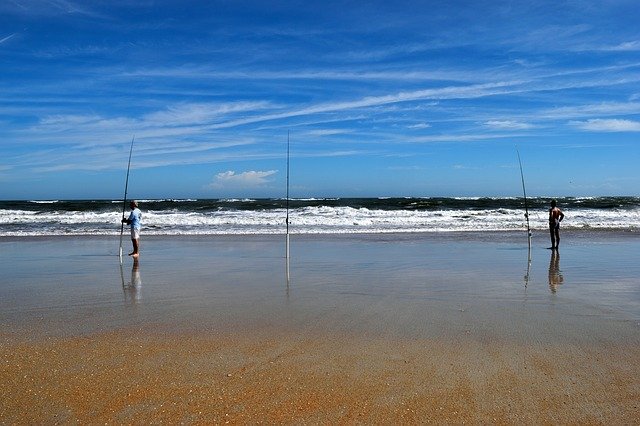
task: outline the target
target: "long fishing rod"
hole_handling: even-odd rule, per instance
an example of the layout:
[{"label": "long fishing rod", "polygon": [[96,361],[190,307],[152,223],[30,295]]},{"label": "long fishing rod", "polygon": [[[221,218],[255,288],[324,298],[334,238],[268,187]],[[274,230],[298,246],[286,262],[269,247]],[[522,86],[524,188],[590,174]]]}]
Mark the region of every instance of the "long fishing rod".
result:
[{"label": "long fishing rod", "polygon": [[518,148],[516,148],[517,155],[519,163],[521,178],[523,190],[525,210],[525,214],[527,227],[528,240],[529,256],[530,256],[531,245],[531,241],[532,233],[531,233],[529,217],[528,206],[524,176],[523,171],[521,159]]},{"label": "long fishing rod", "polygon": [[290,168],[290,133],[288,130],[287,137],[287,152],[286,175],[286,267],[287,283],[289,283],[290,275],[289,263],[290,257],[290,248],[289,225],[289,201],[290,197],[289,192]]},{"label": "long fishing rod", "polygon": [[[123,220],[125,217],[126,203],[127,197],[129,176],[130,172],[130,168],[132,153],[135,137],[134,135],[131,142],[129,155],[125,185],[123,201],[122,218]],[[124,226],[124,222],[121,221],[121,227],[119,249],[119,255],[120,263],[122,263],[123,249],[122,245],[123,239]]]}]

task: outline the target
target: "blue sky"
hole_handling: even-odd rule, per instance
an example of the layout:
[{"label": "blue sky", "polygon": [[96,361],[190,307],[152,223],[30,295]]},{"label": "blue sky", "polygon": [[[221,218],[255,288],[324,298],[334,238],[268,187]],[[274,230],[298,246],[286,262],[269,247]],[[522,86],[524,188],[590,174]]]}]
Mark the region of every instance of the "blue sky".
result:
[{"label": "blue sky", "polygon": [[122,198],[130,140],[135,136],[129,194],[134,198],[279,197],[285,194],[287,131],[291,136],[291,196],[517,196],[522,191],[515,147],[519,147],[530,196],[640,195],[640,8],[635,0],[567,1],[200,1],[127,1],[5,0],[0,7],[0,199]]}]

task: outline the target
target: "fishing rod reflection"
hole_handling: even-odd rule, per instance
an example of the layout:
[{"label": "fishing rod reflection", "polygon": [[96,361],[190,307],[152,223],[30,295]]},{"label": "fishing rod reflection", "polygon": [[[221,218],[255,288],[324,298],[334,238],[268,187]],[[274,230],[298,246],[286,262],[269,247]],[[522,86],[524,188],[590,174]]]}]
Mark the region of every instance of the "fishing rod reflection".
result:
[{"label": "fishing rod reflection", "polygon": [[550,260],[548,274],[549,287],[552,293],[556,293],[559,286],[563,284],[564,280],[563,274],[560,269],[560,256],[558,250],[552,250]]},{"label": "fishing rod reflection", "polygon": [[132,266],[130,280],[125,281],[123,268],[121,264],[121,272],[122,286],[125,300],[125,304],[134,305],[138,304],[142,300],[142,295],[141,291],[142,283],[138,258],[133,258],[133,264]]},{"label": "fishing rod reflection", "polygon": [[531,248],[529,247],[528,251],[527,262],[527,266],[526,271],[524,276],[524,280],[525,288],[527,288],[530,280],[531,268],[532,263],[531,252]]}]

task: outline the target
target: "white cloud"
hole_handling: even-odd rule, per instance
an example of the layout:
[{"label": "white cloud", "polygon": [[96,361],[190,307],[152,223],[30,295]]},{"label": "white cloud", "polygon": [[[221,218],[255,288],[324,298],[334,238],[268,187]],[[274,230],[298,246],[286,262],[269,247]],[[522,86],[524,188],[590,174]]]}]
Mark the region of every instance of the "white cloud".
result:
[{"label": "white cloud", "polygon": [[0,44],[1,44],[9,40],[15,36],[16,34],[14,33],[10,35],[0,39]]},{"label": "white cloud", "polygon": [[591,119],[586,121],[571,121],[570,124],[586,131],[607,132],[640,132],[640,122],[636,121],[620,119]]},{"label": "white cloud", "polygon": [[226,119],[227,116],[237,113],[253,112],[265,108],[269,106],[268,102],[260,101],[255,102],[235,102],[219,104],[195,103],[188,103],[173,105],[168,107],[164,110],[151,113],[143,117],[143,121],[156,125],[173,126],[208,123],[215,121]]},{"label": "white cloud", "polygon": [[270,182],[268,178],[278,172],[275,170],[271,170],[269,171],[248,171],[240,173],[236,173],[235,171],[228,171],[219,173],[215,176],[213,181],[209,186],[216,189],[233,187],[231,188],[253,188],[262,186]]},{"label": "white cloud", "polygon": [[432,71],[415,70],[391,71],[349,70],[321,70],[308,69],[291,71],[287,70],[277,71],[254,71],[250,72],[238,71],[221,71],[215,67],[202,67],[179,66],[181,67],[147,68],[141,68],[134,70],[118,71],[116,76],[127,78],[132,77],[197,78],[239,80],[295,80],[299,79],[308,80],[312,79],[317,80],[384,80],[391,81],[395,80],[436,81],[442,80],[449,81],[474,82],[485,81],[490,78],[495,78],[499,70],[479,71],[471,73],[454,69],[444,69]]},{"label": "white cloud", "polygon": [[419,123],[417,124],[416,124],[408,126],[409,129],[423,129],[430,128],[431,126],[430,124],[426,123]]},{"label": "white cloud", "polygon": [[624,42],[612,47],[607,48],[604,50],[615,51],[636,51],[640,50],[640,41],[636,40],[634,41]]},{"label": "white cloud", "polygon": [[412,143],[448,143],[482,141],[496,139],[515,138],[523,135],[516,132],[511,133],[505,132],[501,133],[496,132],[492,133],[474,133],[437,135],[409,138],[403,139],[407,142]]},{"label": "white cloud", "polygon": [[492,120],[484,123],[483,126],[495,129],[510,130],[524,130],[533,128],[534,126],[528,123],[521,122],[510,120]]},{"label": "white cloud", "polygon": [[544,110],[537,114],[537,119],[553,119],[557,120],[575,118],[585,118],[588,116],[604,116],[631,114],[636,114],[640,109],[640,103],[636,102],[632,94],[629,102],[604,102],[596,104],[589,104],[574,106],[560,107]]},{"label": "white cloud", "polygon": [[476,167],[469,166],[467,165],[459,164],[455,164],[451,167],[455,170],[475,170],[478,168]]},{"label": "white cloud", "polygon": [[99,18],[107,18],[107,16],[100,13],[96,10],[90,9],[84,4],[89,2],[80,2],[64,0],[33,0],[29,1],[20,1],[0,2],[0,12],[25,16],[38,17],[57,16],[63,14],[73,14],[82,15]]},{"label": "white cloud", "polygon": [[440,88],[398,92],[390,95],[370,96],[351,101],[342,101],[320,104],[300,109],[294,108],[286,112],[270,113],[265,115],[226,121],[228,122],[208,126],[210,130],[236,127],[254,123],[312,115],[363,109],[405,102],[411,102],[427,100],[458,99],[475,99],[489,96],[502,95],[513,93],[519,93],[530,90],[522,87],[523,81],[511,81],[507,82],[500,82],[462,86],[449,86]]},{"label": "white cloud", "polygon": [[339,129],[328,129],[326,130],[313,130],[309,132],[308,131],[309,136],[330,136],[344,134],[348,133],[348,131],[347,130]]}]

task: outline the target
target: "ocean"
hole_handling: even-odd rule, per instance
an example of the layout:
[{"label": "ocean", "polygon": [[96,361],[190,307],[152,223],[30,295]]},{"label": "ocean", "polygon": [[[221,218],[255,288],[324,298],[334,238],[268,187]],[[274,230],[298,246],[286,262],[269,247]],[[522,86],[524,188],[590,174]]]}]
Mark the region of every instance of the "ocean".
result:
[{"label": "ocean", "polygon": [[[291,234],[414,233],[435,232],[492,232],[525,230],[524,200],[520,198],[488,197],[444,198],[347,198],[289,199],[289,229]],[[286,229],[287,199],[163,199],[159,200],[138,200],[142,213],[143,235],[203,235],[284,234]],[[0,201],[0,236],[117,235],[120,231],[120,219],[122,215],[122,200],[33,200],[29,201]],[[640,197],[568,197],[556,199],[566,216],[562,224],[563,229],[583,229],[625,231],[637,231],[640,227]],[[528,198],[530,225],[533,230],[547,230],[550,198]]]}]

